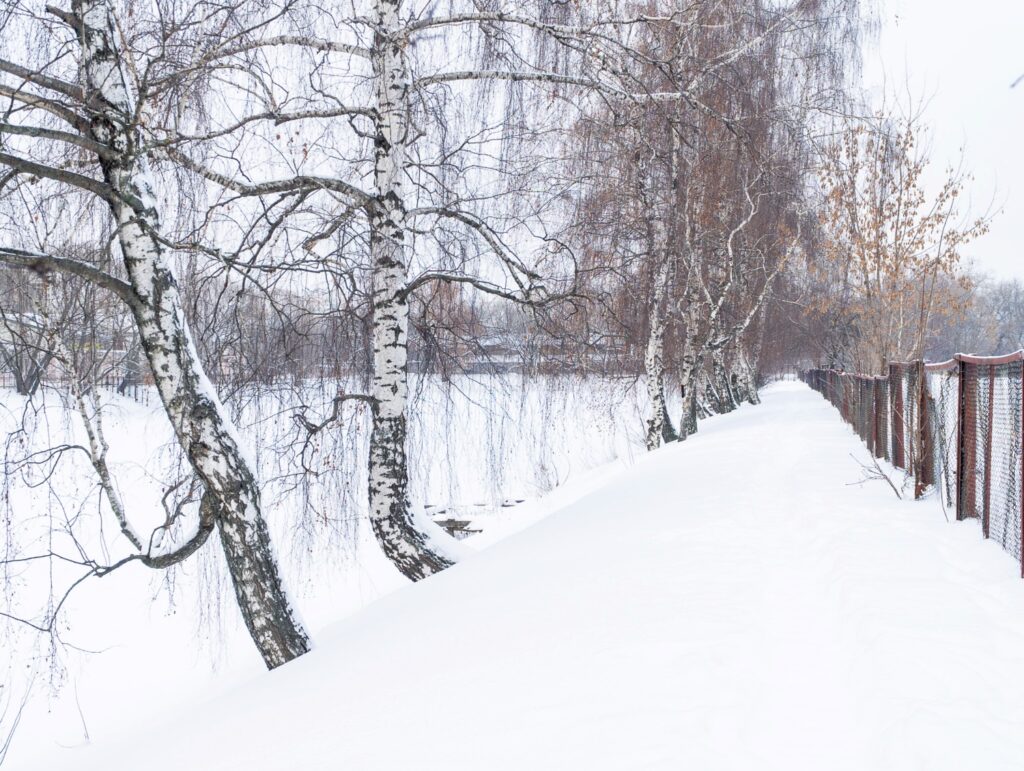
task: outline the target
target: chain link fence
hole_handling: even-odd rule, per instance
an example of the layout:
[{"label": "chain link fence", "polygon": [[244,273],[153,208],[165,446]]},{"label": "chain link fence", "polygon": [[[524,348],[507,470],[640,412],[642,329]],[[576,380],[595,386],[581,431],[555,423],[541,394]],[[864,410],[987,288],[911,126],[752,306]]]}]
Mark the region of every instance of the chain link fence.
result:
[{"label": "chain link fence", "polygon": [[998,541],[1020,564],[1024,573],[1024,350],[1002,357],[957,356],[939,364],[920,361],[890,364],[887,376],[871,376],[824,369],[812,369],[801,372],[801,379],[831,402],[877,458],[886,460],[912,477],[918,499],[933,489],[948,509],[955,510],[957,519],[979,519],[984,536]]}]

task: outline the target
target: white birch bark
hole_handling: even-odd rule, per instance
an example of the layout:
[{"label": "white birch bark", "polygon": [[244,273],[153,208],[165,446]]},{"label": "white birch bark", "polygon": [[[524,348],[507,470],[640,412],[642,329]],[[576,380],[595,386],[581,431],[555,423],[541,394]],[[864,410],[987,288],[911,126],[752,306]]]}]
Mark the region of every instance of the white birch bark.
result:
[{"label": "white birch bark", "polygon": [[408,302],[406,296],[408,275],[406,207],[403,188],[407,162],[411,83],[400,19],[401,0],[380,0],[376,3],[375,38],[371,54],[376,94],[375,135],[374,200],[370,206],[371,256],[373,267],[373,330],[372,429],[369,460],[369,498],[372,529],[385,554],[407,578],[418,581],[451,565],[452,561],[413,518],[408,497],[408,470],[406,454],[408,389]]},{"label": "white birch bark", "polygon": [[656,247],[654,251],[661,264],[655,273],[651,304],[649,311],[649,330],[644,360],[647,390],[650,403],[650,416],[647,423],[646,445],[648,450],[657,449],[662,442],[674,441],[676,437],[669,418],[664,387],[664,341],[666,322],[666,307],[668,287],[671,275],[671,264],[663,250]]},{"label": "white birch bark", "polygon": [[682,333],[683,343],[677,370],[681,393],[682,405],[679,433],[679,439],[684,440],[698,431],[697,411],[697,373],[702,364],[702,353],[697,340],[698,323],[696,307],[689,295],[686,300],[688,304],[684,314],[685,328]]},{"label": "white birch bark", "polygon": [[[655,263],[648,317],[648,337],[645,350],[644,363],[650,413],[647,423],[646,446],[648,450],[655,450],[664,442],[674,441],[678,438],[672,426],[667,407],[664,382],[664,341],[667,323],[667,307],[669,286],[673,276],[673,263],[669,249],[668,214],[675,202],[675,198],[667,205],[656,201],[649,188],[651,171],[646,156],[640,153],[636,182],[639,201],[647,213],[646,226],[647,258]],[[671,171],[673,192],[676,192],[676,173],[678,157],[678,145],[676,131],[671,133],[672,143],[672,167]]]},{"label": "white birch bark", "polygon": [[153,179],[146,156],[140,152],[140,135],[133,128],[136,107],[122,61],[109,0],[76,0],[72,7],[80,25],[83,68],[93,110],[91,122],[91,137],[113,151],[102,160],[104,175],[118,198],[110,205],[119,227],[119,240],[132,289],[138,301],[130,303],[145,354],[167,414],[178,439],[204,489],[202,509],[215,517],[243,619],[267,666],[273,668],[309,650],[309,642],[292,609],[280,577],[262,511],[259,488],[253,470],[242,451],[233,426],[202,368],[185,318],[177,284],[168,256],[158,238],[160,227]]}]

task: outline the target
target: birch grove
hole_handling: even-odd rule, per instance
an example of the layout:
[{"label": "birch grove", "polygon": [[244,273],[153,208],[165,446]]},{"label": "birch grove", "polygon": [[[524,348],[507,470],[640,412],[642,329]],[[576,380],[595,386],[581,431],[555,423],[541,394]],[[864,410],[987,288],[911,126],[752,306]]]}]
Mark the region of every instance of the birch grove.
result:
[{"label": "birch grove", "polygon": [[[741,400],[756,401],[757,338],[775,280],[802,246],[802,234],[809,226],[810,195],[805,183],[812,168],[815,125],[809,116],[840,99],[844,54],[834,49],[836,32],[855,11],[844,4],[773,8],[721,3],[692,6],[684,16],[656,25],[634,76],[648,89],[646,98],[601,106],[581,119],[580,132],[587,142],[583,168],[593,175],[577,227],[583,239],[602,238],[595,260],[607,260],[607,252],[621,252],[631,274],[618,291],[633,294],[643,286],[640,298],[649,313],[636,321],[646,333],[644,370],[650,401],[647,437],[648,448],[694,433],[699,415],[732,411]],[[665,387],[668,361],[682,402],[677,429],[667,411]],[[631,185],[598,173],[610,163]],[[669,337],[675,342],[671,352],[664,347]]]}]

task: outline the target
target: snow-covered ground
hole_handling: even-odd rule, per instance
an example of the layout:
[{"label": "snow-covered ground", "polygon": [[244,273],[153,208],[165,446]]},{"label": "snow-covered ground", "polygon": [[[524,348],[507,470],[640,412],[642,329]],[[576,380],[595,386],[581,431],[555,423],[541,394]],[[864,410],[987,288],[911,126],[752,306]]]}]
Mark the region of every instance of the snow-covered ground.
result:
[{"label": "snow-covered ground", "polygon": [[[39,620],[83,569],[60,561],[11,562],[0,568],[0,763],[4,765],[4,739],[17,721],[17,731],[6,760],[10,767],[50,767],[72,748],[139,730],[168,714],[208,699],[265,671],[235,606],[218,544],[214,539],[194,557],[170,571],[152,571],[135,564],[78,586],[60,611],[57,646],[44,635],[3,617],[3,612]],[[410,438],[413,503],[471,518],[486,531],[466,547],[483,545],[524,526],[585,491],[587,478],[598,479],[644,455],[642,389],[633,378],[554,376],[523,377],[511,374],[414,379]],[[290,591],[311,635],[407,583],[381,554],[366,521],[367,420],[364,409],[347,409],[342,423],[305,447],[290,412],[298,402],[312,405],[309,417],[320,421],[337,389],[358,390],[358,384],[306,383],[298,394],[288,386],[241,392],[230,401],[263,480],[268,521]],[[0,483],[0,556],[17,559],[53,551],[74,557],[78,549],[65,532],[72,528],[92,556],[107,565],[129,552],[111,517],[101,529],[94,475],[81,453],[70,452],[55,466],[38,462]],[[155,393],[143,405],[102,390],[105,433],[118,486],[142,532],[162,521],[161,495],[183,471]],[[0,432],[5,462],[51,447],[85,442],[78,415],[50,389],[31,403],[0,388]],[[299,478],[300,452],[311,474]],[[506,509],[501,503],[521,499],[526,502]]]},{"label": "snow-covered ground", "polygon": [[[316,651],[272,673],[246,672],[200,700],[172,706],[143,726],[105,731],[90,742],[58,753],[53,742],[11,753],[12,768],[266,770],[295,769],[785,769],[789,771],[913,769],[1017,769],[1024,752],[1024,590],[1017,564],[972,523],[947,523],[937,500],[902,501],[880,480],[857,485],[867,452],[824,399],[797,382],[767,388],[763,405],[706,421],[695,439],[653,453],[631,466],[578,476],[549,496],[547,505],[521,511],[535,523],[499,540],[496,530],[478,537],[479,552],[437,577],[393,591],[316,634]],[[105,654],[110,702],[134,698],[132,676],[112,651]],[[180,668],[164,647],[148,664],[135,646],[133,666]],[[150,705],[163,698],[157,691],[141,694]],[[196,651],[178,649],[178,657],[195,660]]]}]

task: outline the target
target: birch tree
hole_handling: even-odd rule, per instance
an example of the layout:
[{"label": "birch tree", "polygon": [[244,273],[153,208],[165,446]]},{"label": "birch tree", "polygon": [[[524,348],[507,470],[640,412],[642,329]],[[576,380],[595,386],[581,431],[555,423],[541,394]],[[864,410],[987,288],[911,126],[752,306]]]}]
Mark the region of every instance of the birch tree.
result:
[{"label": "birch tree", "polygon": [[[171,241],[165,236],[160,213],[159,188],[144,127],[150,112],[135,90],[150,75],[141,60],[128,56],[122,45],[125,30],[109,0],[73,0],[70,10],[46,9],[57,24],[39,19],[30,8],[19,5],[12,9],[38,28],[59,30],[64,42],[56,59],[34,65],[7,58],[0,62],[0,94],[6,105],[0,163],[9,170],[3,180],[12,185],[40,178],[68,191],[91,198],[107,212],[123,264],[124,279],[102,266],[65,256],[7,245],[0,248],[0,261],[40,273],[59,272],[79,277],[118,297],[129,309],[168,419],[202,491],[191,535],[176,543],[162,543],[159,531],[148,538],[131,525],[130,502],[121,500],[111,479],[95,414],[86,404],[82,410],[90,440],[90,456],[111,510],[134,553],[113,565],[88,564],[89,574],[102,575],[133,560],[160,569],[183,560],[200,548],[214,530],[218,531],[242,617],[267,667],[276,667],[309,650],[308,637],[294,614],[281,580],[265,523],[259,483],[233,426],[198,357],[186,319],[173,264]],[[167,39],[158,41],[165,52],[171,48]]]}]

